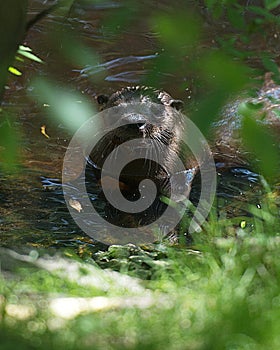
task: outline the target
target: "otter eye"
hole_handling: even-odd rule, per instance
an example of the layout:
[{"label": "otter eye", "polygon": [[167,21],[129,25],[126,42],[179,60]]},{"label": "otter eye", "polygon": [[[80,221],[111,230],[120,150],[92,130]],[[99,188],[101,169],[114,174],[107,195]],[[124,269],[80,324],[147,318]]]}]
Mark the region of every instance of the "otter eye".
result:
[{"label": "otter eye", "polygon": [[181,111],[183,109],[184,105],[183,101],[179,100],[171,100],[170,105],[172,107],[179,111]]},{"label": "otter eye", "polygon": [[99,105],[103,105],[107,103],[109,99],[110,98],[106,95],[98,95],[97,98],[96,98]]}]

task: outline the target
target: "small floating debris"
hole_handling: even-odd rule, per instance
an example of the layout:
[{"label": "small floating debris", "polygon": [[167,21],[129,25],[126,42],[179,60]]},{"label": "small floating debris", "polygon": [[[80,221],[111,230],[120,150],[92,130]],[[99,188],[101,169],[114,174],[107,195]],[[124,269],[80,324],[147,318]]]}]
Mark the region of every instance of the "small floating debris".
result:
[{"label": "small floating debris", "polygon": [[41,134],[45,136],[46,138],[50,138],[50,137],[46,132],[46,125],[42,125],[41,128]]},{"label": "small floating debris", "polygon": [[79,201],[72,199],[69,200],[69,205],[80,213],[83,209]]}]

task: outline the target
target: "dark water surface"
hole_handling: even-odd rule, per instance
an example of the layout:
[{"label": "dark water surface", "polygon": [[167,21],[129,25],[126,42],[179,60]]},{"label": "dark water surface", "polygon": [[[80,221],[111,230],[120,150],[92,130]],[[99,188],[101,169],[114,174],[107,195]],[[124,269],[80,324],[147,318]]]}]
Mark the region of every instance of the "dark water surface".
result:
[{"label": "dark water surface", "polygon": [[[104,1],[95,6],[73,9],[67,20],[53,13],[32,28],[26,39],[25,44],[33,49],[34,53],[44,60],[44,65],[29,61],[22,65],[23,76],[10,78],[4,105],[9,112],[14,114],[14,127],[20,130],[20,172],[13,175],[1,174],[0,190],[0,242],[2,246],[17,247],[24,245],[30,247],[43,247],[78,246],[82,244],[95,244],[92,240],[84,235],[74,222],[67,210],[62,193],[61,172],[64,153],[71,136],[62,122],[48,116],[44,107],[26,95],[37,95],[31,83],[32,75],[51,76],[55,78],[58,84],[70,84],[73,90],[77,89],[90,98],[95,105],[94,97],[100,93],[111,92],[125,86],[138,83],[147,73],[151,63],[161,50],[156,41],[156,35],[151,32],[145,20],[145,13],[135,21],[134,26],[116,36],[104,24],[104,18],[112,14],[122,5],[121,1]],[[218,206],[237,216],[248,214],[242,205],[249,200],[255,205],[259,205],[259,195],[258,176],[244,169],[234,169],[218,176],[219,185],[218,194]],[[57,25],[61,31],[65,28],[79,28],[80,38],[100,56],[101,60],[98,65],[95,61],[92,66],[76,66],[61,58],[58,51],[52,45],[46,33],[52,25]],[[179,88],[187,78],[183,76],[170,74],[162,76],[163,88],[175,97],[188,100],[189,92]],[[162,10],[168,11],[171,5],[166,1],[150,1],[146,12]],[[44,7],[43,2],[34,0],[30,2],[29,16],[32,17]],[[40,132],[42,125],[46,125],[47,138]],[[209,38],[208,46],[214,41]],[[196,187],[192,195],[196,197]]]}]

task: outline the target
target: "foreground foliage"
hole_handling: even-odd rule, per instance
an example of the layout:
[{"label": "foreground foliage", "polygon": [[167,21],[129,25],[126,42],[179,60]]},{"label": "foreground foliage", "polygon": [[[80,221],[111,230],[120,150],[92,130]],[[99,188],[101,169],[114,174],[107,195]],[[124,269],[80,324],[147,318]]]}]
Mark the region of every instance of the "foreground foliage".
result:
[{"label": "foreground foliage", "polygon": [[[47,256],[32,250],[28,255],[21,255],[8,250],[1,250],[1,285],[0,289],[1,321],[1,349],[8,349],[20,343],[22,349],[50,349],[54,348],[75,349],[252,349],[279,349],[280,343],[279,329],[280,303],[280,230],[279,210],[271,198],[255,222],[253,232],[247,232],[244,223],[234,229],[237,237],[224,239],[218,236],[228,230],[219,222],[209,222],[206,231],[198,235],[191,248],[159,246],[138,248],[131,245],[126,247],[112,246],[108,252],[85,256],[83,261],[78,259],[69,251],[64,254]],[[110,259],[119,262],[118,269],[123,271],[102,270],[95,261],[107,261],[109,266]],[[143,279],[143,269],[149,266],[149,279]],[[132,261],[133,269],[128,267]]]}]

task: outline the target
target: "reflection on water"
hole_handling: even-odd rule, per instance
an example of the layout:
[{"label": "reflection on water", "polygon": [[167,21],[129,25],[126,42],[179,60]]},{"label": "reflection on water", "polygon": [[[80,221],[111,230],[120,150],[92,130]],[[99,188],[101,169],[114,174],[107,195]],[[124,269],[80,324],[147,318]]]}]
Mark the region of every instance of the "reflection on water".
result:
[{"label": "reflection on water", "polygon": [[[114,82],[114,81],[123,82],[127,84],[136,84],[140,82],[145,74],[147,74],[147,71],[142,69],[136,70],[138,64],[139,67],[141,62],[156,58],[157,56],[155,53],[154,55],[138,56],[128,56],[115,59],[93,66],[83,68],[80,72],[81,78],[89,78],[100,72],[105,71],[109,71],[119,67],[123,70],[121,72],[111,75],[105,76],[105,81]],[[133,67],[133,70],[130,69]]]},{"label": "reflection on water", "polygon": [[[47,117],[42,106],[37,105],[25,96],[27,91],[35,92],[30,84],[32,73],[47,75],[51,70],[59,82],[74,84],[76,88],[91,97],[106,90],[110,92],[132,83],[136,85],[147,72],[146,63],[154,60],[160,48],[156,46],[154,35],[148,31],[144,16],[136,21],[132,31],[124,31],[117,37],[103,26],[101,19],[106,15],[120,6],[120,2],[104,1],[86,8],[77,8],[72,11],[69,20],[52,14],[33,28],[25,41],[39,57],[43,58],[47,65],[39,65],[33,62],[27,62],[22,65],[23,77],[11,79],[4,106],[15,115],[14,127],[20,129],[22,133],[20,151],[22,159],[20,173],[10,176],[1,173],[0,192],[0,228],[1,232],[0,241],[1,245],[13,247],[26,245],[31,246],[55,247],[82,244],[94,244],[90,238],[84,236],[71,217],[64,202],[61,183],[61,173],[63,156],[71,136],[60,122]],[[245,169],[233,169],[229,172],[219,174],[218,207],[227,214],[240,216],[248,215],[244,204],[249,202],[258,205],[261,192],[257,175]],[[81,36],[98,54],[103,61],[87,67],[72,67],[69,62],[61,62],[56,59],[57,53],[52,50],[45,33],[51,24],[57,24],[61,27],[78,27],[81,32]],[[163,76],[165,88],[175,96],[181,97],[177,88],[185,77],[173,76]],[[31,1],[29,15],[34,16],[42,7],[42,1]],[[159,7],[166,9],[169,3],[152,1],[150,5],[154,12]],[[90,198],[98,204],[102,212],[104,205],[103,201],[97,202],[96,195],[93,190]],[[105,75],[102,82],[94,80],[95,75],[101,72]],[[41,125],[46,125],[48,138],[40,133]],[[194,185],[192,196],[194,203],[198,193],[198,188]]]}]

